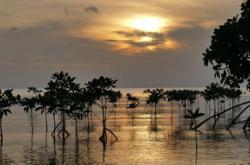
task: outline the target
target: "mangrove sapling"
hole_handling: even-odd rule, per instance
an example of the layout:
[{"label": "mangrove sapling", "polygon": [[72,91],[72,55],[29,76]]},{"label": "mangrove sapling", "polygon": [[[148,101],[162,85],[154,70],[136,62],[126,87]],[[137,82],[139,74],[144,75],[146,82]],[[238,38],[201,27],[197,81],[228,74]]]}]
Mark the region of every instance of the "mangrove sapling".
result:
[{"label": "mangrove sapling", "polygon": [[[172,126],[173,118],[173,102],[176,101],[177,101],[176,94],[176,90],[173,90],[169,91],[171,90],[167,91],[166,90],[165,94],[168,100],[169,103],[170,101],[171,107],[171,124]],[[180,114],[179,115],[180,117]]]},{"label": "mangrove sapling", "polygon": [[140,102],[139,103],[139,98],[136,97],[131,95],[132,94],[128,93],[126,94],[127,98],[127,107],[125,108],[130,109],[132,109],[132,125],[134,129],[134,118],[135,108],[139,106]]},{"label": "mangrove sapling", "polygon": [[38,97],[37,102],[37,106],[35,110],[37,111],[41,110],[40,111],[42,115],[44,112],[45,124],[45,131],[47,135],[48,131],[48,118],[47,120],[48,107],[50,104],[50,99],[46,92],[45,91],[44,95],[39,94]]},{"label": "mangrove sapling", "polygon": [[[236,122],[239,118],[250,106],[250,104],[248,105],[236,116],[228,126],[227,129],[228,131],[235,123],[236,125]],[[248,120],[246,120],[245,122],[246,124]],[[243,125],[243,128],[245,131],[244,127]]]},{"label": "mangrove sapling", "polygon": [[56,122],[56,118],[57,110],[55,102],[54,97],[55,96],[51,95],[53,93],[49,93],[47,90],[44,95],[48,98],[46,99],[47,103],[46,104],[47,108],[47,113],[52,114],[53,120],[53,129],[51,133],[52,138],[53,136],[54,142],[55,140],[55,132],[57,127]]},{"label": "mangrove sapling", "polygon": [[[122,94],[119,90],[119,92],[113,94],[115,95],[110,98],[110,102],[112,106],[110,108],[110,112],[114,113],[113,114],[113,127],[116,128],[117,126],[116,117],[117,113],[116,108],[118,107],[117,102],[122,98]],[[106,117],[109,118],[109,117],[110,116]]]},{"label": "mangrove sapling", "polygon": [[168,100],[168,102],[171,102],[171,122],[172,124],[173,116],[173,111],[172,109],[173,101],[178,103],[178,110],[179,116],[178,114],[179,118],[179,127],[180,125],[180,107],[181,109],[179,94],[178,96],[178,91],[176,90],[169,90],[165,92],[165,94]]},{"label": "mangrove sapling", "polygon": [[144,93],[148,94],[148,96],[146,100],[146,104],[148,104],[154,107],[154,113],[156,116],[157,112],[157,107],[158,103],[162,100],[165,100],[166,98],[165,93],[163,89],[157,89],[159,88],[151,90],[149,89],[145,90]]},{"label": "mangrove sapling", "polygon": [[245,133],[247,130],[246,131],[247,127],[249,132],[250,128],[250,115],[245,122],[243,126],[243,129]]},{"label": "mangrove sapling", "polygon": [[194,128],[196,130],[204,124],[211,119],[215,117],[219,117],[223,114],[233,109],[233,108],[237,108],[237,107],[245,105],[250,104],[250,101],[245,101],[247,102],[244,102],[229,108],[221,112],[209,117],[201,122],[202,123],[197,124]]},{"label": "mangrove sapling", "polygon": [[214,121],[212,129],[214,130],[217,123],[220,117],[220,115],[215,115],[218,113],[219,113],[225,109],[222,109],[222,108],[225,103],[226,94],[229,89],[226,88],[217,83],[211,83],[210,85],[206,87],[202,94],[205,99],[205,100],[212,101],[213,103],[213,108],[214,112],[213,117],[214,115]]},{"label": "mangrove sapling", "polygon": [[87,90],[91,97],[95,105],[96,105],[101,109],[102,117],[102,126],[103,124],[102,134],[99,139],[105,146],[108,140],[107,134],[107,130],[115,139],[116,142],[118,139],[118,137],[109,129],[108,129],[106,124],[107,122],[107,116],[109,105],[113,105],[114,104],[114,100],[118,100],[119,94],[121,92],[117,91],[119,92],[112,90],[116,87],[115,83],[116,85],[117,80],[113,80],[113,79],[101,76],[101,77],[93,79],[92,81],[89,81],[86,85]]},{"label": "mangrove sapling", "polygon": [[131,95],[132,94],[128,93],[126,94],[127,98],[127,103],[128,103],[126,108],[129,109],[135,110],[135,108],[139,106],[140,102],[139,103],[139,98]]},{"label": "mangrove sapling", "polygon": [[53,111],[62,113],[61,114],[61,120],[57,125],[53,131],[54,132],[57,127],[62,124],[62,128],[58,131],[58,138],[62,139],[63,143],[65,143],[65,141],[70,135],[70,134],[66,129],[66,118],[70,112],[70,108],[72,103],[72,95],[73,95],[78,92],[80,88],[80,84],[75,83],[75,77],[71,77],[68,73],[64,73],[62,70],[61,72],[57,72],[52,75],[51,79],[48,83],[48,85],[45,89],[49,96],[52,104],[49,105],[49,112],[53,114]]},{"label": "mangrove sapling", "polygon": [[168,102],[171,102],[171,124],[172,122],[172,102],[174,101],[178,102],[179,106],[179,125],[180,123],[180,110],[182,106],[184,110],[184,116],[188,115],[187,114],[187,109],[193,110],[193,103],[194,105],[197,98],[200,93],[199,91],[195,90],[188,90],[184,89],[186,90],[170,90],[165,92],[167,99],[168,97]]},{"label": "mangrove sapling", "polygon": [[115,92],[114,93],[110,95],[110,102],[112,105],[113,110],[112,110],[115,117],[116,115],[117,102],[122,98],[122,93],[119,91]]},{"label": "mangrove sapling", "polygon": [[38,103],[38,96],[40,92],[41,94],[41,90],[38,90],[34,87],[30,87],[29,86],[28,91],[31,95],[30,97],[20,98],[19,101],[20,105],[24,107],[25,108],[23,108],[25,112],[30,114],[30,120],[31,130],[32,138],[34,133],[33,118],[33,112],[36,108]]},{"label": "mangrove sapling", "polygon": [[6,116],[11,113],[12,113],[10,109],[10,108],[12,105],[17,103],[16,97],[12,94],[13,90],[6,90],[4,91],[0,90],[0,131],[1,143],[1,147],[3,144],[3,131],[2,127],[3,127],[2,121],[4,116]]},{"label": "mangrove sapling", "polygon": [[[77,97],[81,99],[77,102],[79,102],[82,110],[85,109],[86,111],[84,112],[88,115],[85,116],[85,118],[87,121],[87,131],[89,136],[90,128],[90,124],[89,119],[91,116],[91,122],[93,118],[93,110],[94,100],[92,94],[85,88],[81,88],[80,95],[80,97]],[[83,121],[83,125],[85,125],[84,119]],[[86,106],[85,107],[85,108],[82,107]]]},{"label": "mangrove sapling", "polygon": [[193,129],[193,124],[195,128],[196,126],[197,122],[196,124],[196,119],[200,117],[206,115],[204,113],[200,113],[199,110],[199,108],[197,108],[194,113],[193,111],[189,109],[187,110],[188,114],[184,117],[190,119],[191,119],[190,128],[191,129]]},{"label": "mangrove sapling", "polygon": [[152,131],[156,132],[158,130],[157,125],[157,106],[161,100],[165,100],[166,98],[165,91],[162,89],[157,89],[159,88],[151,90],[149,89],[145,90],[144,93],[148,94],[148,96],[146,100],[146,104],[152,106],[150,107],[154,107],[154,122],[152,122],[152,115],[153,115],[151,112],[151,124],[150,129],[151,127]]},{"label": "mangrove sapling", "polygon": [[86,89],[82,88],[84,89],[80,89],[71,95],[71,100],[72,102],[70,106],[70,111],[69,109],[68,115],[74,119],[75,121],[75,134],[78,140],[78,120],[82,120],[84,118],[88,117],[88,115],[90,111],[90,103],[88,101],[89,99],[87,94]]},{"label": "mangrove sapling", "polygon": [[[237,105],[235,104],[237,100],[239,104],[239,100],[242,94],[242,91],[239,89],[225,89],[225,96],[229,99],[231,99],[231,106]],[[234,119],[234,113],[235,109],[232,109],[232,119]]]}]

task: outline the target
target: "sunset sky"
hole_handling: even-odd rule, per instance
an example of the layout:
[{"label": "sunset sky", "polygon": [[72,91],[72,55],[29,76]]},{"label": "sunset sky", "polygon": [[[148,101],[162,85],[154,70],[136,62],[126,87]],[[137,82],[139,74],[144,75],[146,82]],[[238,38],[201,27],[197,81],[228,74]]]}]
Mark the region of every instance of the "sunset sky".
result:
[{"label": "sunset sky", "polygon": [[126,0],[122,1],[110,0],[0,0],[0,74],[1,78],[0,88],[22,88],[30,86],[44,87],[50,76],[53,72],[63,70],[71,73],[78,78],[78,82],[85,82],[96,76],[105,75],[119,80],[119,87],[202,87],[213,81],[213,73],[210,68],[203,67],[202,54],[209,43],[214,28],[223,23],[229,18],[239,13],[242,1],[230,0],[171,0]]}]

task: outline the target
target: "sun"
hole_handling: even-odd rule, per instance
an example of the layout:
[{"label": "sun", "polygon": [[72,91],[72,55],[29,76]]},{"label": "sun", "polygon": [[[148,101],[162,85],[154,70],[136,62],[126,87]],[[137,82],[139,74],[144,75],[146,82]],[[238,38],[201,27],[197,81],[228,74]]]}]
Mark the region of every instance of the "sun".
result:
[{"label": "sun", "polygon": [[161,17],[144,16],[138,16],[127,20],[124,22],[125,26],[130,28],[146,32],[157,32],[161,31],[165,26],[166,28],[167,23],[166,19],[160,18]]},{"label": "sun", "polygon": [[144,36],[142,37],[141,37],[136,41],[141,42],[152,42],[153,40],[153,38],[152,37]]}]

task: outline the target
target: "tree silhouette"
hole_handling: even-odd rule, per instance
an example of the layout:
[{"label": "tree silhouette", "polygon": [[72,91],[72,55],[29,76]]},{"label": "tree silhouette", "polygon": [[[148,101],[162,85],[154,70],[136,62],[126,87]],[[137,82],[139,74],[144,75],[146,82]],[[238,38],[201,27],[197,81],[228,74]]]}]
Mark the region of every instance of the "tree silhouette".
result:
[{"label": "tree silhouette", "polygon": [[90,99],[88,94],[86,88],[82,88],[80,89],[71,95],[71,103],[70,107],[69,112],[70,117],[73,117],[75,121],[75,131],[76,139],[78,139],[78,120],[81,120],[85,117],[87,117],[89,112],[90,112],[90,108],[91,104],[89,101]]},{"label": "tree silhouette", "polygon": [[219,78],[220,82],[225,85],[227,85],[234,89],[239,88],[241,84],[245,83],[248,90],[250,89],[250,60],[249,56],[250,52],[250,30],[249,32],[250,26],[250,0],[247,0],[242,3],[241,8],[241,13],[233,18],[229,19],[222,25],[215,29],[210,46],[203,54],[203,61],[206,66],[211,65],[215,73],[215,77]]},{"label": "tree silhouette", "polygon": [[[226,98],[227,97],[229,99],[231,99],[231,106],[234,106],[236,101],[239,105],[239,101],[242,94],[242,91],[239,89],[232,89],[226,88],[224,92]],[[234,109],[232,109],[232,119],[234,119]]]},{"label": "tree silhouette", "polygon": [[120,94],[119,90],[118,92],[113,90],[116,86],[116,84],[117,80],[114,80],[110,78],[101,76],[102,77],[96,78],[98,79],[95,78],[87,83],[86,82],[86,87],[90,97],[94,103],[96,105],[101,109],[102,113],[102,121],[103,127],[102,134],[99,139],[104,145],[106,144],[108,139],[106,130],[107,131],[109,132],[114,136],[115,138],[117,142],[118,138],[111,130],[107,128],[106,124],[107,120],[107,113],[109,104],[113,105],[118,99],[120,95]]},{"label": "tree silhouette", "polygon": [[38,101],[38,97],[41,92],[41,90],[39,90],[34,87],[30,87],[29,86],[28,91],[30,95],[29,97],[21,98],[19,99],[19,103],[25,108],[23,108],[25,112],[30,114],[30,120],[31,130],[32,138],[34,133],[33,118],[33,112],[35,109],[37,105]]},{"label": "tree silhouette", "polygon": [[45,119],[45,131],[47,134],[48,130],[48,122],[47,118],[48,108],[50,101],[49,97],[48,97],[47,93],[44,93],[44,95],[39,94],[37,100],[37,106],[35,110],[38,111],[39,109],[42,115],[44,112],[45,117],[44,115]]},{"label": "tree silhouette", "polygon": [[132,94],[128,93],[126,94],[127,98],[127,99],[129,103],[127,107],[127,108],[135,110],[136,107],[139,106],[140,102],[139,103],[139,98],[131,95]]},{"label": "tree silhouette", "polygon": [[45,88],[48,95],[51,100],[52,104],[50,104],[49,112],[51,113],[60,112],[61,114],[61,121],[58,125],[62,124],[62,128],[60,129],[58,133],[58,137],[62,139],[64,143],[67,138],[68,138],[70,134],[69,133],[66,129],[66,117],[71,111],[70,106],[71,108],[72,102],[72,95],[78,92],[80,88],[80,84],[75,83],[75,77],[71,77],[68,73],[61,71],[62,72],[57,72],[52,75],[51,79],[48,83],[48,86]]},{"label": "tree silhouette", "polygon": [[216,83],[212,83],[206,87],[202,93],[202,94],[206,101],[213,101],[213,105],[214,115],[218,112],[218,107],[216,106],[218,102],[219,104],[222,98],[223,100],[225,97],[225,93],[226,89],[223,87],[219,85],[221,84]]},{"label": "tree silhouette", "polygon": [[8,115],[8,114],[12,113],[10,109],[10,108],[12,105],[17,103],[16,97],[12,94],[13,90],[6,90],[4,91],[0,90],[0,129],[1,143],[1,147],[3,144],[3,138],[2,121],[3,117]]},{"label": "tree silhouette", "polygon": [[116,104],[122,97],[122,93],[119,91],[115,92],[114,92],[110,94],[110,103],[113,104],[113,107],[117,107],[117,104]]},{"label": "tree silhouette", "polygon": [[199,110],[199,108],[197,108],[194,113],[193,111],[189,109],[187,110],[188,114],[184,117],[190,119],[191,119],[190,129],[193,129],[193,125],[196,126],[196,119],[206,114],[202,113],[200,113]]},{"label": "tree silhouette", "polygon": [[165,100],[166,99],[165,94],[165,93],[164,89],[157,89],[159,88],[151,90],[149,89],[145,90],[144,93],[148,94],[148,96],[146,102],[148,104],[154,106],[154,113],[156,116],[157,112],[157,107],[158,103],[162,100]]},{"label": "tree silhouette", "polygon": [[183,90],[167,90],[165,93],[166,96],[169,102],[171,102],[171,124],[172,122],[173,113],[172,106],[172,102],[178,102],[179,106],[179,124],[180,122],[180,111],[181,105],[184,108],[185,116],[187,115],[187,109],[193,110],[193,103],[194,105],[197,98],[200,93],[200,91],[194,90],[189,90],[185,89]]},{"label": "tree silhouette", "polygon": [[228,85],[232,88],[239,88],[244,81],[248,82],[246,84],[247,89],[250,89],[250,62],[249,57],[250,49],[249,44],[250,46],[250,30],[249,32],[250,26],[250,1],[246,0],[241,6],[241,13],[233,18],[227,20],[225,24],[220,26],[214,30],[210,47],[206,51],[203,55],[203,59],[205,66],[211,64],[215,72],[215,76],[219,78],[222,83]]}]

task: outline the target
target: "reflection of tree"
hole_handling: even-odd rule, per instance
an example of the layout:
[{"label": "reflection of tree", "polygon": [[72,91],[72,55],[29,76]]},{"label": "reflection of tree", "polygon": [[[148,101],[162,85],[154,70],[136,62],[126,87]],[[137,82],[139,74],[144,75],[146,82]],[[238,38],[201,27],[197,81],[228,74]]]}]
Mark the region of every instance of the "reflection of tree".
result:
[{"label": "reflection of tree", "polygon": [[158,127],[157,122],[157,118],[156,114],[150,114],[151,118],[150,116],[150,127],[149,131],[150,129],[150,134],[153,132],[155,136],[155,140],[157,140],[157,134],[159,130]]},{"label": "reflection of tree", "polygon": [[79,149],[79,138],[77,133],[77,136],[75,138],[75,164],[78,165],[79,163],[79,156],[80,158]]},{"label": "reflection of tree", "polygon": [[106,143],[102,143],[103,145],[103,152],[102,159],[103,157],[103,162],[105,162],[106,152]]},{"label": "reflection of tree", "polygon": [[33,139],[34,138],[31,138],[30,145],[25,146],[24,148],[23,163],[26,164],[33,164],[31,165],[40,164],[46,164],[53,165],[58,164],[58,160],[56,158],[55,149],[56,151],[55,142],[53,146],[54,148],[54,154],[49,152],[48,149],[48,141],[47,134],[46,132],[45,137],[44,145],[41,146],[37,148],[34,148]]},{"label": "reflection of tree", "polygon": [[64,165],[65,159],[65,148],[66,144],[63,139],[62,144],[62,151],[61,160],[61,164]]},{"label": "reflection of tree", "polygon": [[134,141],[135,139],[136,132],[135,125],[135,111],[130,111],[129,113],[128,111],[129,119],[130,119],[128,124],[131,125],[131,129],[130,134],[131,140]]},{"label": "reflection of tree", "polygon": [[197,135],[197,131],[195,131],[195,165],[197,165],[198,157],[198,142]]},{"label": "reflection of tree", "polygon": [[149,115],[151,116],[150,119],[150,133],[151,131],[154,132],[158,132],[159,130],[158,131],[157,120],[157,116],[154,114]]},{"label": "reflection of tree", "polygon": [[5,153],[4,155],[3,153],[3,149],[4,148],[0,147],[0,163],[1,165],[5,165],[16,164],[14,161],[9,158],[8,159],[8,155]]},{"label": "reflection of tree", "polygon": [[37,149],[36,151],[36,148],[35,150],[33,145],[29,146],[25,146],[24,148],[23,163],[26,164],[33,164],[31,165],[40,164],[46,164],[48,163],[48,159],[46,157],[46,153],[44,152],[42,147]]},{"label": "reflection of tree", "polygon": [[[91,160],[91,156],[90,158],[91,154],[90,147],[90,141],[89,136],[88,134],[88,138],[86,142],[87,152],[87,156],[88,162]],[[91,163],[89,163],[89,164],[90,164]],[[88,164],[88,163],[87,163],[87,164]]]},{"label": "reflection of tree", "polygon": [[33,134],[32,132],[31,137],[30,146],[25,146],[24,149],[24,163],[27,164],[34,164],[35,159],[36,160],[34,156],[33,145]]}]

